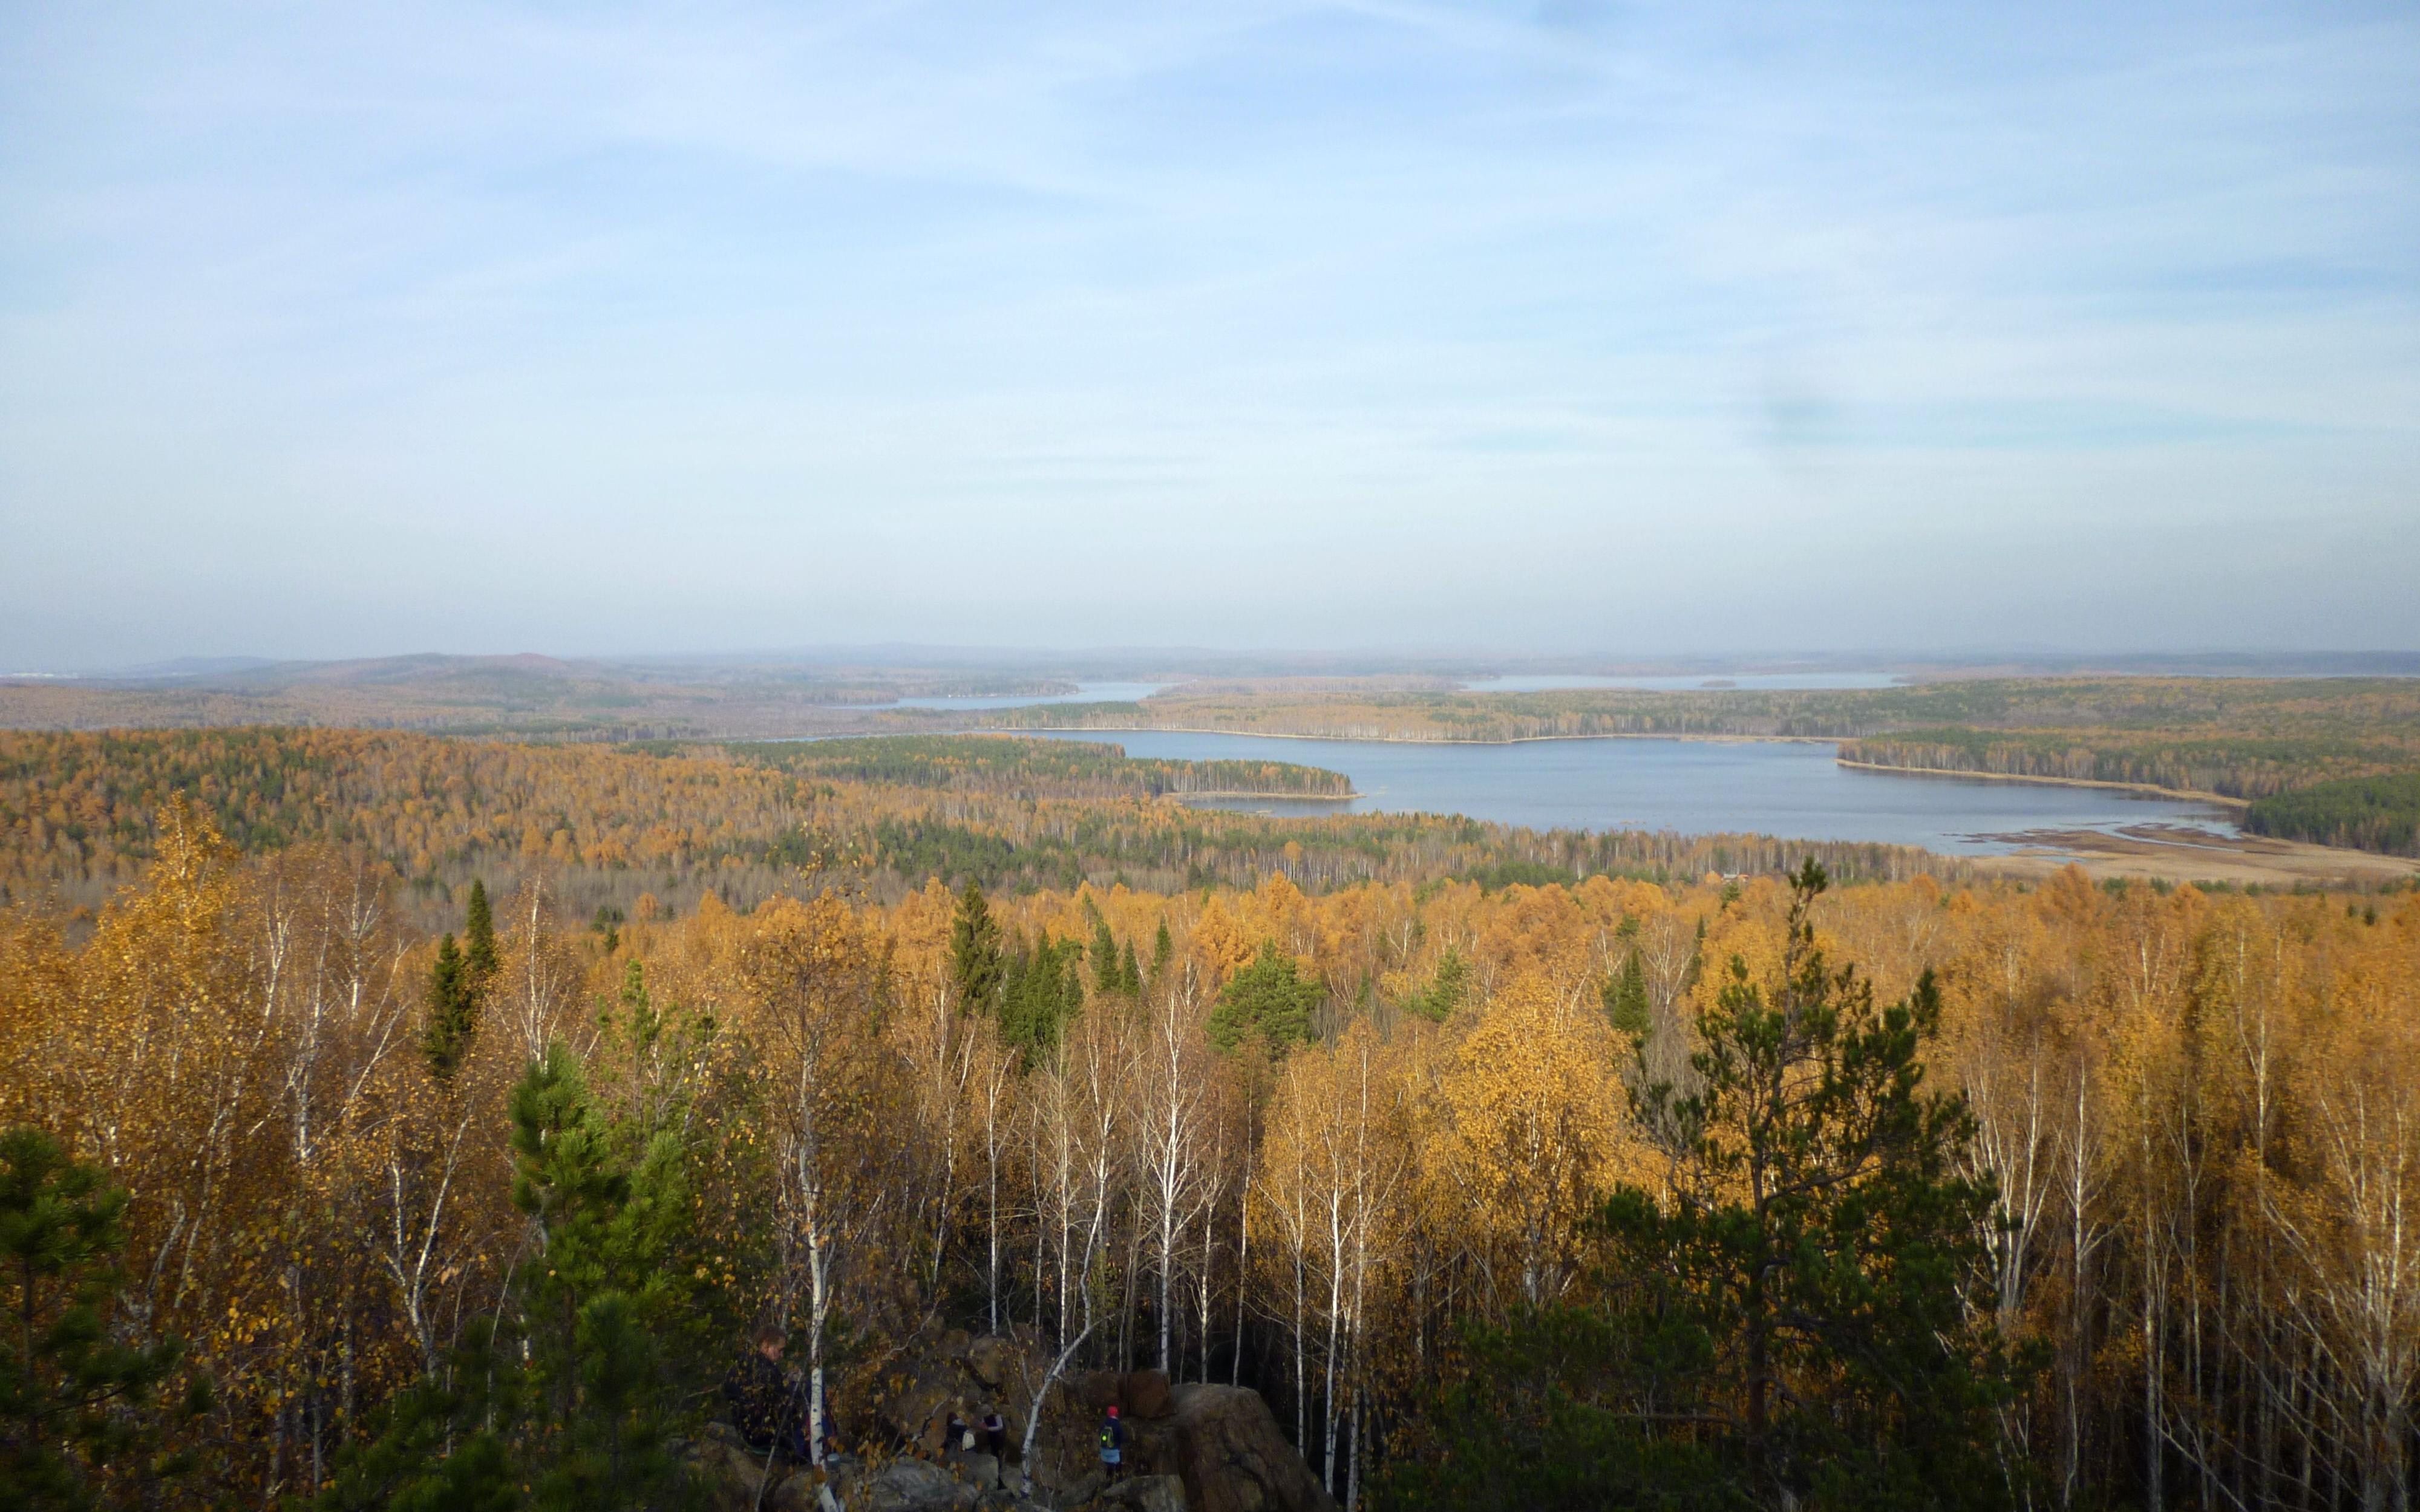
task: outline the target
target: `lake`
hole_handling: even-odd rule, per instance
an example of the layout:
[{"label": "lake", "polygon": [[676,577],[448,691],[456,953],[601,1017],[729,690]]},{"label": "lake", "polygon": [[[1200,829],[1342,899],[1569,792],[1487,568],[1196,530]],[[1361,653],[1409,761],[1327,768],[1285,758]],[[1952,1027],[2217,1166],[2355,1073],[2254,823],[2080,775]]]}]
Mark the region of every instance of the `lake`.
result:
[{"label": "lake", "polygon": [[1558,674],[1513,675],[1470,680],[1461,685],[1463,691],[1516,693],[1611,689],[1652,691],[1695,691],[1699,690],[1761,691],[1873,689],[1904,686],[1908,679],[1887,671],[1843,671],[1775,673],[1704,673],[1685,675],[1617,676]]},{"label": "lake", "polygon": [[1288,815],[1385,810],[1452,813],[1535,828],[1674,830],[1688,833],[1742,832],[1790,838],[1902,843],[1953,855],[2004,854],[2019,847],[2009,835],[2037,830],[2109,830],[2148,824],[2189,826],[2229,837],[2238,832],[2223,810],[2185,801],[2137,796],[2111,790],[1874,773],[1838,766],[1832,743],[1610,738],[1495,744],[1377,743],[1122,730],[1049,735],[1119,745],[1131,756],[1198,760],[1239,758],[1289,762],[1344,772],[1361,796],[1349,801],[1205,800],[1219,808]]}]

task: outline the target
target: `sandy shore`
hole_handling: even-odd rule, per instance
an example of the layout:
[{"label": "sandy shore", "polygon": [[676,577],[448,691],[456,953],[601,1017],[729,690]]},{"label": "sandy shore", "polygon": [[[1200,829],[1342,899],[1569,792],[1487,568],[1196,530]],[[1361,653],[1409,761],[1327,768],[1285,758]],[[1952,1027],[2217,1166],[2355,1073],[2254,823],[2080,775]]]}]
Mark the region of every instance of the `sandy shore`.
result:
[{"label": "sandy shore", "polygon": [[2225,838],[2201,830],[2147,824],[2117,831],[2036,831],[1996,838],[2021,842],[2024,847],[2012,855],[1970,858],[1977,869],[2011,877],[2039,878],[2077,864],[2093,878],[2274,886],[2376,886],[2420,876],[2420,860],[2259,837]]}]

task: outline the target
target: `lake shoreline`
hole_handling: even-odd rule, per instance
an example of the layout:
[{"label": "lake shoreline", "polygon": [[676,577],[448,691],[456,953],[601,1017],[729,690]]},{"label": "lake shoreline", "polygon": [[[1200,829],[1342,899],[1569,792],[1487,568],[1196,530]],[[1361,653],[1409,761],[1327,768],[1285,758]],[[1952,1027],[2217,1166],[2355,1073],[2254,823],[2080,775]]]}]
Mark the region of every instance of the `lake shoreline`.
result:
[{"label": "lake shoreline", "polygon": [[[1135,727],[1055,726],[1047,728],[983,727],[953,733],[1046,738],[1063,734],[1189,734],[1304,741],[1316,743],[1393,745],[1430,747],[1506,747],[1554,742],[1623,740],[1745,744],[1841,745],[1860,737],[1708,733],[1621,733],[1520,736],[1493,739],[1460,739],[1446,737],[1320,734],[1218,728],[1153,725]],[[2147,783],[1912,766],[1857,761],[1835,755],[1836,764],[1842,768],[1892,775],[2125,792],[2150,797],[2205,804],[2234,810],[2249,810],[2251,800],[2200,790],[2171,789]],[[1225,798],[1302,798],[1296,794],[1208,794],[1188,795]]]},{"label": "lake shoreline", "polygon": [[1557,742],[1608,740],[1652,740],[1714,743],[1818,744],[1838,746],[1854,736],[1805,736],[1687,733],[1615,733],[1519,736],[1489,739],[1386,735],[1312,734],[1244,729],[1153,725],[1123,727],[1020,727],[990,726],[955,733],[1017,736],[1044,736],[1071,733],[1098,734],[1191,734],[1295,740],[1338,744],[1368,744],[1438,747],[1501,747]]},{"label": "lake shoreline", "polygon": [[1368,795],[1357,791],[1341,794],[1278,791],[1169,791],[1155,795],[1182,802],[1203,799],[1229,800],[1274,800],[1343,803],[1358,800]]},{"label": "lake shoreline", "polygon": [[1929,768],[1863,762],[1843,758],[1835,758],[1840,767],[1895,775],[2013,782],[2039,785],[2122,791],[2183,801],[2201,802],[2236,810],[2249,809],[2250,800],[2197,790],[2168,789],[2155,784],[1977,771],[1950,768]]}]

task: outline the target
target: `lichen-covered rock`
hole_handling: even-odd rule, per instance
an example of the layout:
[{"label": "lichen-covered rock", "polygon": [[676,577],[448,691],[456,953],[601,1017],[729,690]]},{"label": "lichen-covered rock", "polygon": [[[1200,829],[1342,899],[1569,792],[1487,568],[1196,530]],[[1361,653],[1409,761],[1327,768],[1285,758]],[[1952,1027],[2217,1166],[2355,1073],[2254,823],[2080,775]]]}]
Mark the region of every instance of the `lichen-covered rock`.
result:
[{"label": "lichen-covered rock", "polygon": [[736,1429],[722,1423],[707,1423],[687,1447],[686,1456],[691,1473],[708,1489],[717,1512],[752,1512],[758,1504],[765,1477],[764,1460],[752,1453]]},{"label": "lichen-covered rock", "polygon": [[767,1491],[759,1512],[830,1512],[830,1507],[839,1505],[836,1498],[829,1505],[819,1493],[824,1483],[810,1470],[803,1469],[788,1475]]},{"label": "lichen-covered rock", "polygon": [[1000,1461],[988,1453],[977,1452],[961,1452],[945,1455],[943,1462],[981,1490],[1002,1484]]},{"label": "lichen-covered rock", "polygon": [[1119,1394],[1123,1412],[1128,1418],[1148,1420],[1167,1417],[1173,1412],[1172,1392],[1167,1374],[1159,1369],[1145,1369],[1127,1373],[1121,1381]]},{"label": "lichen-covered rock", "polygon": [[1022,1347],[1013,1339],[995,1335],[971,1340],[965,1352],[965,1360],[970,1372],[982,1386],[997,1391],[1005,1385],[1022,1385],[1017,1378],[1024,1354]]},{"label": "lichen-covered rock", "polygon": [[1183,1481],[1175,1475],[1148,1475],[1125,1479],[1111,1484],[1104,1489],[1098,1500],[1103,1508],[1114,1507],[1125,1512],[1188,1512]]},{"label": "lichen-covered rock", "polygon": [[921,1459],[899,1459],[859,1481],[848,1500],[851,1512],[962,1512],[972,1507],[979,1497],[978,1488],[956,1477],[939,1465]]}]

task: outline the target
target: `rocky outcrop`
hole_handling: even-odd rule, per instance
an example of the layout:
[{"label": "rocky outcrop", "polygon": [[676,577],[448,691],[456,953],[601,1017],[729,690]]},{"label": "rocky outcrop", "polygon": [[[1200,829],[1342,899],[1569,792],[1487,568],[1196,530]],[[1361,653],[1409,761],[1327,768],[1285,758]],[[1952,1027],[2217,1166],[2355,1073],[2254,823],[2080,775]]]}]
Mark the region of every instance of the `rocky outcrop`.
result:
[{"label": "rocky outcrop", "polygon": [[919,1459],[899,1459],[845,1489],[843,1494],[849,1512],[966,1512],[974,1506],[981,1494],[979,1488],[934,1463]]},{"label": "rocky outcrop", "polygon": [[1264,1399],[1256,1392],[1235,1387],[1192,1384],[1174,1388],[1172,1426],[1178,1472],[1184,1482],[1190,1512],[1336,1512],[1336,1504],[1279,1428]]},{"label": "rocky outcrop", "polygon": [[[1050,1367],[1052,1356],[1024,1334],[977,1338],[957,1331],[933,1332],[883,1370],[878,1392],[844,1424],[867,1455],[836,1454],[824,1473],[777,1463],[770,1472],[729,1427],[712,1424],[690,1447],[689,1458],[718,1512],[1047,1512],[1097,1507],[1104,1512],[1335,1512],[1335,1504],[1285,1439],[1258,1393],[1232,1387],[1171,1384],[1159,1370],[1073,1372],[1054,1384],[1045,1400],[1030,1464],[1021,1458],[1028,1412]],[[1096,1436],[1102,1412],[1117,1404],[1126,1424],[1125,1475],[1110,1483],[1099,1465]],[[953,1419],[970,1429],[995,1409],[1006,1421],[1006,1457],[994,1458],[978,1434],[972,1449],[948,1431]]]},{"label": "rocky outcrop", "polygon": [[1166,1373],[1156,1369],[1128,1372],[1120,1381],[1118,1394],[1122,1412],[1130,1420],[1152,1420],[1170,1416],[1173,1410],[1172,1390]]},{"label": "rocky outcrop", "polygon": [[1110,1485],[1100,1493],[1096,1503],[1104,1512],[1187,1512],[1187,1503],[1182,1480],[1173,1475],[1152,1475],[1128,1478]]}]

